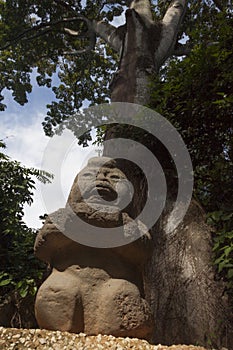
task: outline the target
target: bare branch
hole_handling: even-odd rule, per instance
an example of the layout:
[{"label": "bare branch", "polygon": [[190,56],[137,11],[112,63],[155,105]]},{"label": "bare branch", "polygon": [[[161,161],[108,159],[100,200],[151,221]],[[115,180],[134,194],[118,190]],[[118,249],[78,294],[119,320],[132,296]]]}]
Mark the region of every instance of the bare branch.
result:
[{"label": "bare branch", "polygon": [[135,10],[140,16],[144,21],[145,24],[147,25],[151,25],[152,22],[153,24],[153,20],[151,8],[151,4],[149,0],[135,0],[131,2],[130,8]]},{"label": "bare branch", "polygon": [[[77,21],[82,21],[86,22],[88,28],[87,37],[89,37],[90,43],[89,47],[93,47],[93,46],[95,42],[95,33],[92,28],[92,23],[85,17],[81,15],[78,16],[70,18],[64,18],[56,21],[43,23],[40,24],[27,29],[21,33],[19,35],[8,41],[8,43],[4,46],[0,48],[2,50],[4,50],[23,39],[26,40],[31,40],[37,37],[42,36],[46,33],[51,32],[53,28],[61,24],[70,23]],[[35,33],[34,35],[30,35],[31,33]]]},{"label": "bare branch", "polygon": [[165,15],[162,21],[162,27],[161,40],[158,48],[155,54],[155,63],[156,61],[159,68],[165,61],[173,52],[177,41],[177,37],[185,12],[188,0],[173,0],[165,14]]},{"label": "bare branch", "polygon": [[86,53],[90,51],[94,50],[96,43],[96,34],[93,28],[91,21],[90,21],[86,19],[85,21],[86,21],[88,28],[87,34],[86,32],[85,35],[83,35],[79,34],[79,32],[72,30],[68,28],[64,28],[64,31],[70,35],[72,36],[76,36],[79,39],[89,38],[89,44],[85,49],[77,50],[73,51],[69,53],[63,53],[65,54],[69,54],[74,55]]},{"label": "bare branch", "polygon": [[79,32],[72,30],[68,28],[64,28],[64,31],[71,36],[75,36],[78,39],[89,39],[89,44],[85,49],[77,50],[70,52],[66,52],[63,54],[67,55],[69,54],[74,55],[82,53],[85,53],[89,51],[94,50],[96,42],[96,35],[94,31],[93,30],[89,31],[84,34],[79,34]]},{"label": "bare branch", "polygon": [[[177,56],[185,56],[190,54],[193,48],[193,46],[189,44],[182,44],[178,43],[174,49],[172,53],[172,55]],[[219,42],[210,42],[206,44],[207,47],[211,47],[219,44]]]},{"label": "bare branch", "polygon": [[86,48],[78,50],[66,51],[62,54],[65,56],[76,56],[87,53],[91,51],[89,48],[89,46]]},{"label": "bare branch", "polygon": [[[68,52],[64,52],[64,55],[76,55],[87,53],[95,49],[96,41],[96,35],[94,31],[90,31],[88,36],[84,36],[76,34],[78,39],[83,39],[88,37],[89,41],[89,45],[86,46],[86,48],[78,50],[76,50]],[[75,33],[77,33],[76,31]],[[73,33],[72,35],[74,35]]]},{"label": "bare branch", "polygon": [[118,28],[103,21],[98,22],[94,20],[92,23],[93,28],[96,33],[117,52],[120,53],[121,48],[122,44],[122,30],[123,26],[118,27]]},{"label": "bare branch", "polygon": [[[44,28],[44,29],[38,32],[33,35],[26,37],[24,37],[20,40],[24,41],[26,40],[29,41],[35,39],[46,34],[51,33],[52,29],[48,28],[49,29]],[[12,41],[8,46],[9,48],[12,44]]]},{"label": "bare branch", "polygon": [[221,43],[218,41],[214,42],[211,42],[207,43],[207,47],[216,46],[214,45],[218,45]]},{"label": "bare branch", "polygon": [[70,35],[73,36],[78,36],[79,34],[79,32],[72,30],[68,28],[64,28],[64,31]]},{"label": "bare branch", "polygon": [[163,21],[162,19],[163,24],[167,25],[168,26],[175,26],[177,30],[178,29],[177,27],[182,21],[185,14],[185,12],[187,4],[187,0],[173,0],[170,5],[164,16]]}]

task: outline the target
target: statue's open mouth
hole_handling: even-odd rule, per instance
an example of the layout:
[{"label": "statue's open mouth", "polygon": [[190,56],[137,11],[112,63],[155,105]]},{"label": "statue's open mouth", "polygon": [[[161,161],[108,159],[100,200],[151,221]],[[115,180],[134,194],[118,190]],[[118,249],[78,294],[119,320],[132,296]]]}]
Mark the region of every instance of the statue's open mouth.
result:
[{"label": "statue's open mouth", "polygon": [[[90,191],[90,196],[88,200],[88,201],[95,202],[101,202],[101,198],[106,201],[113,201],[117,198],[117,194],[113,188],[112,187],[112,186],[107,183],[101,182],[102,183],[97,183],[95,187]],[[96,194],[96,189],[98,193],[98,195],[96,195]]]}]

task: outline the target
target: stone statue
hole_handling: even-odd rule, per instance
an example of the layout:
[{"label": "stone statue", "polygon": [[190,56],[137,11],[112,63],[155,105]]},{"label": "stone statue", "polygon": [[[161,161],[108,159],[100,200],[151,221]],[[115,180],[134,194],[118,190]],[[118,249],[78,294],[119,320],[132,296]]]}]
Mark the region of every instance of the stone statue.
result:
[{"label": "stone statue", "polygon": [[[79,243],[69,238],[59,230],[57,226],[52,222],[51,215],[47,218],[44,225],[37,235],[35,246],[35,255],[42,260],[50,264],[52,268],[52,272],[39,289],[36,299],[35,308],[36,319],[41,328],[55,330],[68,331],[76,333],[83,332],[89,335],[104,334],[110,334],[114,336],[143,338],[150,340],[153,327],[153,318],[148,304],[144,298],[144,292],[142,275],[143,265],[152,252],[152,241],[149,233],[141,222],[135,223],[125,210],[116,210],[116,208],[129,199],[129,187],[124,174],[116,166],[116,162],[110,158],[102,157],[89,160],[88,165],[76,176],[66,205],[86,223],[95,228],[104,227],[107,232],[113,227],[132,222],[126,233],[123,226],[123,235],[134,237],[136,230],[140,232],[139,238],[124,245],[114,247],[98,248]],[[54,215],[62,216],[65,209],[59,209]],[[100,162],[107,161],[100,169]],[[104,200],[105,205],[101,205],[100,197]],[[109,205],[105,204],[109,200]],[[76,230],[80,229],[76,226]]]}]

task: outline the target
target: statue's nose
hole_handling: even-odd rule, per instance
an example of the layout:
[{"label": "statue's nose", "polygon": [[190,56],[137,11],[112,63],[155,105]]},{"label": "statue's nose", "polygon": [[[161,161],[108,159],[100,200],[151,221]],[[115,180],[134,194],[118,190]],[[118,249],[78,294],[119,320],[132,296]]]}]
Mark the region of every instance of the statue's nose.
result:
[{"label": "statue's nose", "polygon": [[105,174],[101,172],[102,173],[98,173],[96,177],[96,180],[107,181],[108,181],[106,177],[106,174]]}]

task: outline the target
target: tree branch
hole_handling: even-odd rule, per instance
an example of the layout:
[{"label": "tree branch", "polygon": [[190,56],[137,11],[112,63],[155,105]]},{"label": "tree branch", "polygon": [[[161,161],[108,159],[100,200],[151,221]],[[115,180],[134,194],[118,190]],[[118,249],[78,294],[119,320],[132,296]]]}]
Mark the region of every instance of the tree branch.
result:
[{"label": "tree branch", "polygon": [[162,27],[161,40],[158,48],[155,53],[155,62],[157,63],[157,67],[160,67],[173,52],[177,41],[177,37],[186,9],[187,4],[188,0],[173,0],[165,14],[162,23]]},{"label": "tree branch", "polygon": [[[90,44],[89,47],[91,46],[93,49],[93,45],[95,41],[95,33],[92,28],[92,23],[85,17],[81,15],[78,15],[80,16],[69,18],[65,18],[52,22],[50,22],[42,23],[36,26],[27,29],[11,40],[9,40],[7,44],[0,48],[2,50],[4,50],[8,48],[14,44],[14,43],[19,41],[23,39],[31,40],[37,37],[42,36],[46,33],[47,33],[53,30],[51,29],[56,26],[61,24],[70,23],[76,21],[82,21],[86,22],[88,29],[88,35],[90,40]],[[35,32],[35,35],[27,36],[28,34],[32,33]]]},{"label": "tree branch", "polygon": [[[96,41],[96,35],[94,31],[91,31],[88,36],[89,38],[89,44],[86,48],[69,52],[64,52],[64,55],[75,55],[87,53],[95,49]],[[78,39],[83,39],[86,37],[76,34],[78,35],[76,35]],[[68,28],[63,28],[66,29]],[[73,33],[72,35],[74,35]]]},{"label": "tree branch", "polygon": [[[190,54],[193,48],[193,46],[189,44],[183,44],[177,43],[177,44],[172,53],[172,55],[177,56],[185,56]],[[209,47],[214,46],[219,44],[219,42],[210,42],[206,44],[206,47]]]},{"label": "tree branch", "polygon": [[98,22],[94,20],[92,23],[93,30],[107,43],[117,52],[120,53],[121,48],[122,44],[122,30],[124,26],[121,26],[117,28],[115,26],[111,25],[110,24],[103,21],[98,21]]},{"label": "tree branch", "polygon": [[68,28],[64,28],[64,31],[71,36],[78,36],[79,34],[79,32],[72,30]]},{"label": "tree branch", "polygon": [[151,8],[151,4],[149,0],[135,0],[131,2],[130,8],[135,10],[140,16],[143,20],[145,24],[150,26],[153,21],[152,13]]},{"label": "tree branch", "polygon": [[173,0],[170,5],[164,16],[164,17],[162,21],[165,25],[173,27],[173,29],[179,29],[179,25],[182,21],[185,14],[185,12],[187,4],[187,0]]}]

